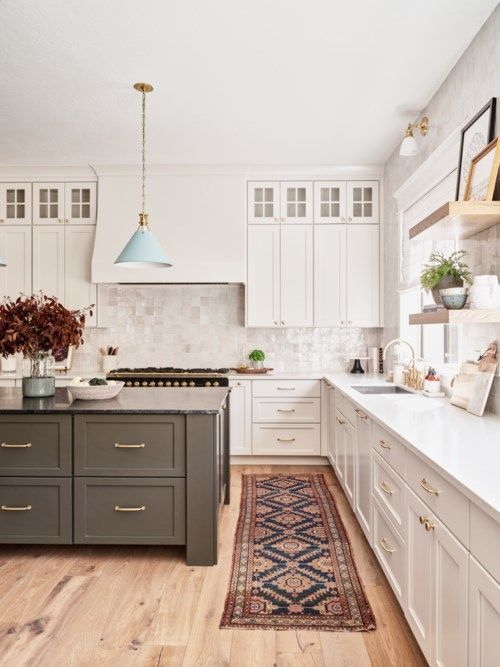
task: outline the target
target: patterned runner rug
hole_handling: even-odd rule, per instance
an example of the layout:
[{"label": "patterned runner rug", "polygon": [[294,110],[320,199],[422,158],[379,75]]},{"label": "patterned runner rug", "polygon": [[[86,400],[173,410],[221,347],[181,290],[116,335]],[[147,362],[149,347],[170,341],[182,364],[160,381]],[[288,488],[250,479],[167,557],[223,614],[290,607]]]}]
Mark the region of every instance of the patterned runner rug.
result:
[{"label": "patterned runner rug", "polygon": [[235,539],[230,585],[220,628],[272,629],[310,629],[332,631],[363,631],[375,629],[375,619],[362,587],[352,556],[349,541],[323,474],[269,475],[244,475],[239,519]]}]

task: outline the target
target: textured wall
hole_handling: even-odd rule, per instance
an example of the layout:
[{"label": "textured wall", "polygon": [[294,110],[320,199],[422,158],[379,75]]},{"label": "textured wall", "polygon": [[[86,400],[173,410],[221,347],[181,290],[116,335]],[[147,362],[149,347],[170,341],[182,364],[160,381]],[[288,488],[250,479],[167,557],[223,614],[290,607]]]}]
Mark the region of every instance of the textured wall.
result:
[{"label": "textured wall", "polygon": [[[398,252],[397,203],[393,194],[435,149],[458,127],[463,127],[491,97],[500,96],[500,5],[484,25],[418,118],[424,113],[430,118],[430,131],[425,139],[418,139],[421,151],[416,157],[399,157],[399,143],[386,163],[384,173],[385,203],[384,217],[385,229],[385,328],[382,335],[385,342],[398,333],[398,296],[396,290],[398,283]],[[478,235],[464,243],[464,247],[469,253],[468,261],[474,273],[495,273],[500,275],[500,225]],[[495,338],[500,341],[500,325],[486,327],[477,325],[464,328],[464,356],[484,346],[487,341]],[[493,391],[497,395],[492,403],[500,405],[500,383],[498,379]],[[500,99],[497,103],[496,134],[500,132]]]},{"label": "textured wall", "polygon": [[281,329],[253,329],[244,327],[244,289],[242,285],[101,286],[99,292],[100,311],[110,328],[88,330],[85,343],[76,353],[74,367],[82,371],[95,369],[99,362],[98,347],[109,345],[120,346],[119,362],[120,366],[176,365],[186,367],[217,367],[234,366],[253,349],[257,347],[264,350],[267,356],[266,363],[276,369],[299,371],[328,369],[343,370],[346,366],[345,355],[365,353],[367,346],[377,345],[380,330],[313,328]]}]

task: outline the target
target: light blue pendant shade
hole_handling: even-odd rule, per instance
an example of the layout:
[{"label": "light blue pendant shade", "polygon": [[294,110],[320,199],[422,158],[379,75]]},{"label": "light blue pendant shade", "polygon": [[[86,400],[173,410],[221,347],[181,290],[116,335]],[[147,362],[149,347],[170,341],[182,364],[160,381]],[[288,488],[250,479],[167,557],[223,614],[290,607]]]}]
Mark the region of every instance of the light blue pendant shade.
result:
[{"label": "light blue pendant shade", "polygon": [[115,264],[129,268],[167,268],[172,266],[172,262],[168,259],[155,236],[146,226],[140,226],[138,230],[134,233],[115,261]]},{"label": "light blue pendant shade", "polygon": [[6,261],[1,255],[0,257],[0,267],[4,267],[7,266]]}]

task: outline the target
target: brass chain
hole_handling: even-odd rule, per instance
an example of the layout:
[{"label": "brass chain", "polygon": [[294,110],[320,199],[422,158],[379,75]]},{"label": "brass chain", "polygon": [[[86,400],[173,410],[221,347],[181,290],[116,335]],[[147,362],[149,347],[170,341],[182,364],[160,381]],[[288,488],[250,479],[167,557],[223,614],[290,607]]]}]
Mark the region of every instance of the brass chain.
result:
[{"label": "brass chain", "polygon": [[142,213],[145,214],[145,190],[146,168],[145,164],[146,160],[146,126],[145,122],[146,102],[146,95],[144,89],[142,92]]}]

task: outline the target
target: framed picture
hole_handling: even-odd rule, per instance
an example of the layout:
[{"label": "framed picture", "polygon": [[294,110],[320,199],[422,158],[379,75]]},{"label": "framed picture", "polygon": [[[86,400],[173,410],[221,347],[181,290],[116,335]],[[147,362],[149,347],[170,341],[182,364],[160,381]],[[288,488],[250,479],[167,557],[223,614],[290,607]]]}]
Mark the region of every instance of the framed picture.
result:
[{"label": "framed picture", "polygon": [[52,350],[52,353],[55,359],[55,371],[62,373],[66,372],[71,369],[74,353],[74,346],[66,347],[68,348]]},{"label": "framed picture", "polygon": [[456,195],[456,201],[463,200],[468,176],[469,168],[472,158],[478,154],[481,150],[491,142],[494,137],[495,125],[496,98],[492,98],[474,117],[461,131],[461,139],[459,155]]},{"label": "framed picture", "polygon": [[464,194],[464,201],[493,201],[494,196],[499,174],[500,162],[500,142],[498,136],[484,148],[475,156],[471,159],[468,175],[467,182]]}]

